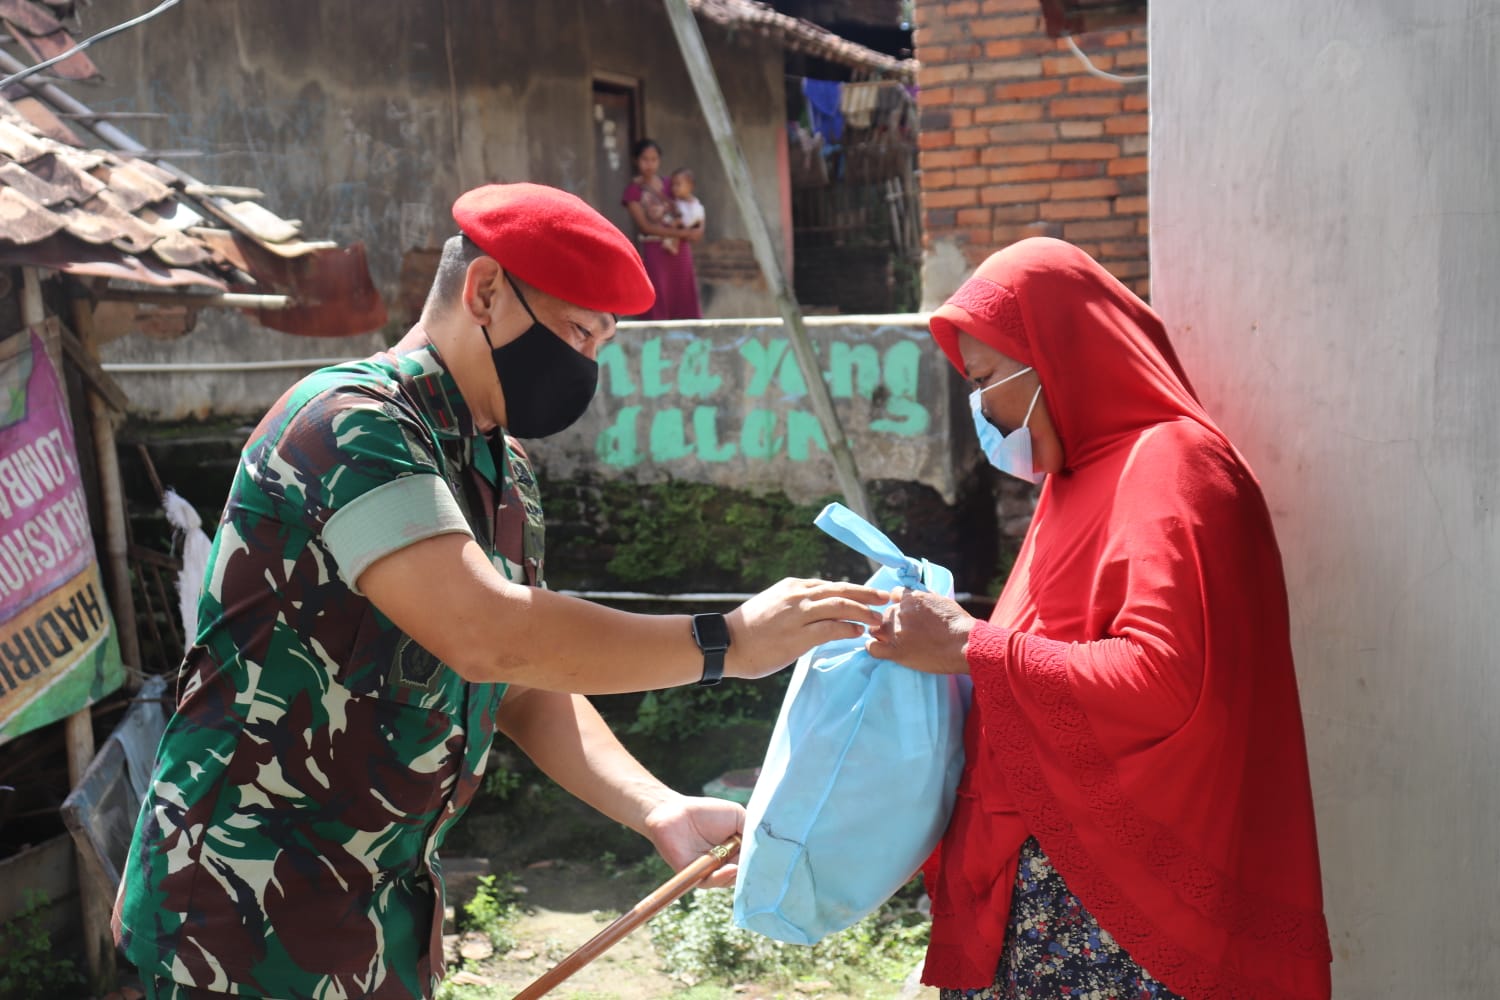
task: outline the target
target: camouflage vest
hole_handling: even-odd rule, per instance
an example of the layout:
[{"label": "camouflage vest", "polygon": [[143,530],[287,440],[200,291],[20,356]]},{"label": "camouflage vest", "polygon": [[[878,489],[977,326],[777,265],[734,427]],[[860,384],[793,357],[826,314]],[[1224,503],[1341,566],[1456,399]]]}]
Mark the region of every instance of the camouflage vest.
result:
[{"label": "camouflage vest", "polygon": [[331,514],[369,491],[406,475],[441,475],[477,539],[508,579],[542,585],[543,523],[537,485],[523,450],[510,439],[494,446],[478,435],[457,386],[431,347],[320,371],[297,385],[265,416],[244,453],[213,548],[199,610],[199,633],[183,664],[178,705],[158,752],[152,787],[143,803],[116,911],[116,934],[140,972],[200,988],[259,996],[403,998],[429,996],[441,978],[443,892],[437,849],[480,785],[505,686],[468,683],[396,627],[346,581],[320,533]]}]

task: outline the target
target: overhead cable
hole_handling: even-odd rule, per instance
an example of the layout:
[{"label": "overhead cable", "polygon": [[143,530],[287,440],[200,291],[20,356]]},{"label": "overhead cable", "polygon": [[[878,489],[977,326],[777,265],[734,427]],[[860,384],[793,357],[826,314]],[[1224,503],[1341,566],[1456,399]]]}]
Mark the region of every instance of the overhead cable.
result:
[{"label": "overhead cable", "polygon": [[105,39],[153,18],[167,9],[178,4],[181,0],[164,0],[157,7],[146,13],[97,33],[72,47],[39,63],[0,79],[0,89],[24,79],[81,52],[94,43]]},{"label": "overhead cable", "polygon": [[1125,84],[1144,82],[1149,79],[1149,74],[1131,75],[1120,75],[1107,72],[1096,67],[1089,58],[1079,47],[1070,33],[1063,36],[1074,54],[1081,61],[1088,72],[1096,77],[1118,83]]}]

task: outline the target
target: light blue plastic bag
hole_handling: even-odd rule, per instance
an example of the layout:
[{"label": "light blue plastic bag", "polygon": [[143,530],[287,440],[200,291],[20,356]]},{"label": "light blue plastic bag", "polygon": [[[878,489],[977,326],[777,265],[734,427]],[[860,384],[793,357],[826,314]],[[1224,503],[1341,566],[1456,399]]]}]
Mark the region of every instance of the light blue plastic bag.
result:
[{"label": "light blue plastic bag", "polygon": [[[967,678],[923,674],[868,655],[864,637],[827,643],[806,653],[796,665],[759,778],[750,799],[734,900],[734,918],[737,925],[778,940],[808,945],[852,925],[878,907],[912,877],[936,845],[948,821],[962,764],[962,732],[968,692]],[[823,531],[882,564],[869,585],[885,590],[900,586],[953,596],[952,574],[942,566],[906,557],[885,535],[841,504],[832,503],[814,521]]]}]

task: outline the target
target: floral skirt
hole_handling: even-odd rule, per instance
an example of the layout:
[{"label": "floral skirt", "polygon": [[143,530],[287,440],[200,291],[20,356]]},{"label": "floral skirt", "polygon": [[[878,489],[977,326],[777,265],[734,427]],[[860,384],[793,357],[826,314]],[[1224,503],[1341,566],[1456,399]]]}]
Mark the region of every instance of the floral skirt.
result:
[{"label": "floral skirt", "polygon": [[1070,892],[1033,837],[1027,839],[1021,850],[1011,908],[1010,923],[994,983],[985,989],[941,990],[941,1000],[1036,1000],[1040,998],[1085,998],[1089,1000],[1182,1000],[1136,963]]}]

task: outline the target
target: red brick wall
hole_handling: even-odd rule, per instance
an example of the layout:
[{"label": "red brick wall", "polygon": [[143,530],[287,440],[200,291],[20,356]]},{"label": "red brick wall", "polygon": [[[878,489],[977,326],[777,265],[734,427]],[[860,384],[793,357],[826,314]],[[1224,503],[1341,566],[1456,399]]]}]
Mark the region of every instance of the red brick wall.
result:
[{"label": "red brick wall", "polygon": [[[1147,84],[1121,84],[1091,76],[1063,40],[1046,36],[1038,0],[915,0],[915,38],[921,117],[920,156],[922,197],[929,262],[944,243],[959,251],[970,269],[996,249],[1029,235],[1055,235],[1081,246],[1144,298],[1149,292],[1147,205]],[[1098,68],[1119,75],[1145,74],[1147,61],[1145,26],[1076,35],[1075,40]],[[928,287],[923,298],[939,300],[952,289]],[[935,281],[956,284],[964,275],[937,276]]]}]

